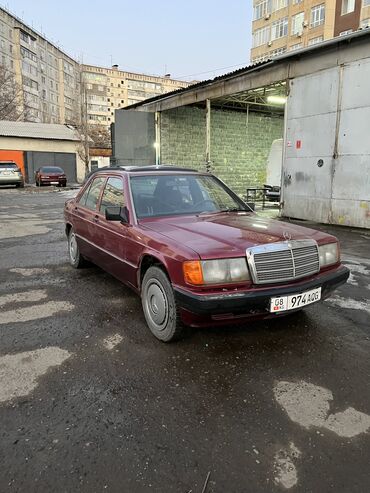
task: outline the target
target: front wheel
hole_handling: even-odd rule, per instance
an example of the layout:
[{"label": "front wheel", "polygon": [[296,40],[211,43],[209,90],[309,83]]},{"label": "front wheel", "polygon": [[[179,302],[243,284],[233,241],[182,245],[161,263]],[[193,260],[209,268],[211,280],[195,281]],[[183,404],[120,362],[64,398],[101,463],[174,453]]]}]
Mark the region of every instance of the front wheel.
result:
[{"label": "front wheel", "polygon": [[82,267],[86,265],[86,262],[84,258],[80,253],[75,233],[74,232],[73,228],[71,228],[68,235],[68,247],[69,259],[70,263],[73,267],[77,269]]},{"label": "front wheel", "polygon": [[154,266],[148,269],[143,278],[141,293],[142,305],[145,318],[148,326],[155,337],[164,342],[170,342],[180,338],[183,331],[183,325],[180,316],[178,306],[177,306],[172,286],[165,272],[160,267]]}]

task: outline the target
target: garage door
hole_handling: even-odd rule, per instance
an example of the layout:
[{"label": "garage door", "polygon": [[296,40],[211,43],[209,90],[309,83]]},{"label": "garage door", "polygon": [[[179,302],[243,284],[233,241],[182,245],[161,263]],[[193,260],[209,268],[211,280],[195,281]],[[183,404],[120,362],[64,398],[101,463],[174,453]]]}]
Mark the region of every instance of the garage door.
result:
[{"label": "garage door", "polygon": [[64,153],[42,152],[27,151],[26,154],[25,166],[26,172],[26,180],[30,183],[34,183],[34,176],[37,169],[42,166],[57,166],[62,168],[65,172],[67,176],[67,182],[71,182],[75,183],[77,181],[76,158],[76,154],[72,153]]}]

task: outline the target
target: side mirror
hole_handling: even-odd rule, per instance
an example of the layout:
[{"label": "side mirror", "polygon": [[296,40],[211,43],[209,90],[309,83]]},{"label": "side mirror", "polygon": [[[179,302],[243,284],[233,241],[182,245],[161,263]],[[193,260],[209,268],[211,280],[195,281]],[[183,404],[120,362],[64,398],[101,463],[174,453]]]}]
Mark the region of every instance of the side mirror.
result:
[{"label": "side mirror", "polygon": [[129,214],[128,210],[126,206],[122,207],[107,207],[105,211],[105,216],[106,220],[113,221],[119,221],[123,223],[128,224],[129,222]]}]

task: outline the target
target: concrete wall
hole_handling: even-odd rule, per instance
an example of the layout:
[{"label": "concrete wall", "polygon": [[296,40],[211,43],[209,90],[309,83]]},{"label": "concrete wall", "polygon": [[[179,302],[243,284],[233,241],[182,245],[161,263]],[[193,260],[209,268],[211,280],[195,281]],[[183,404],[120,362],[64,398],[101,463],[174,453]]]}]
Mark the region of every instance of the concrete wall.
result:
[{"label": "concrete wall", "polygon": [[155,131],[154,114],[127,110],[125,111],[116,111],[115,123],[112,127],[113,131],[113,163],[119,165],[151,165],[155,164]]},{"label": "concrete wall", "polygon": [[69,153],[76,153],[77,173],[77,181],[82,182],[85,176],[85,170],[83,161],[79,157],[77,153],[78,143],[70,141],[46,140],[42,139],[20,138],[12,137],[0,137],[0,150],[7,150],[31,151],[44,152]]},{"label": "concrete wall", "polygon": [[[266,116],[262,114],[211,109],[211,151],[212,171],[238,193],[244,196],[247,186],[263,185],[266,177],[266,164],[272,141],[283,136],[283,118]],[[161,164],[173,164],[205,170],[206,134],[206,121],[205,110],[193,107],[185,107],[161,112]]]}]

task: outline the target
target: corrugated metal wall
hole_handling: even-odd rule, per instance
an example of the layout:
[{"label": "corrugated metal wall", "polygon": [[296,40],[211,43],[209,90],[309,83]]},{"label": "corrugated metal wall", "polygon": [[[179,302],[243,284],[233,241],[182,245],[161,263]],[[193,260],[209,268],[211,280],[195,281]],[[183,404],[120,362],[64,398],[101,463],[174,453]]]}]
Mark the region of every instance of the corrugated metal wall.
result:
[{"label": "corrugated metal wall", "polygon": [[370,93],[368,83],[370,79],[370,58],[295,79],[291,82],[287,106],[286,121],[285,158],[283,172],[283,215],[326,223],[343,224],[360,227],[370,228],[370,136],[369,132],[370,112]]}]

